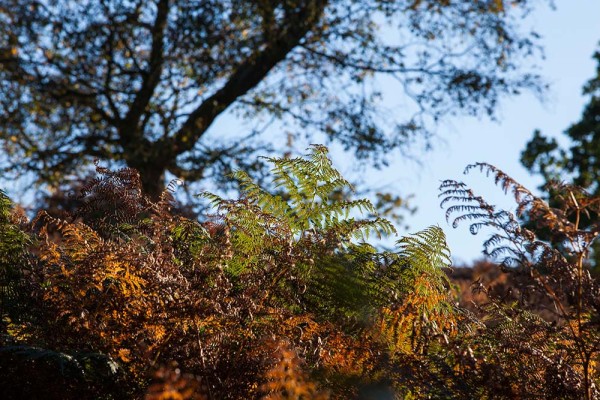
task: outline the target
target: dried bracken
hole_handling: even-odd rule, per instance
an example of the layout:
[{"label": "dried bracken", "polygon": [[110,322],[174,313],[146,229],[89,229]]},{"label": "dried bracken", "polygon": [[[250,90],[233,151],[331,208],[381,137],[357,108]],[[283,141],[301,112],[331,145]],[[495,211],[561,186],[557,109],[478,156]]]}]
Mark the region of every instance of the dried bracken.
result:
[{"label": "dried bracken", "polygon": [[[351,187],[333,167],[323,146],[313,146],[307,158],[266,160],[273,165],[273,192],[254,183],[246,174],[238,173],[243,198],[231,201],[212,194],[202,194],[212,202],[214,213],[201,223],[172,214],[174,184],[155,202],[142,195],[138,173],[130,169],[115,171],[97,167],[98,177],[83,188],[78,198],[81,207],[70,217],[59,219],[42,212],[23,230],[14,224],[6,226],[19,238],[15,259],[7,259],[8,265],[18,269],[18,260],[28,259],[17,280],[7,276],[6,287],[16,291],[16,282],[27,283],[26,299],[32,303],[32,320],[11,320],[3,330],[5,344],[34,345],[71,357],[82,352],[99,354],[118,367],[106,382],[113,382],[126,397],[169,398],[241,399],[262,397],[273,398],[351,398],[357,396],[362,387],[379,383],[406,356],[423,357],[438,335],[450,334],[454,325],[448,294],[448,282],[441,270],[450,262],[442,230],[436,227],[399,241],[399,251],[380,253],[362,241],[372,234],[393,234],[393,225],[381,218],[356,218],[363,211],[376,214],[369,200],[343,200],[333,194]],[[66,398],[75,398],[97,381],[72,380],[73,391],[58,392]],[[117,393],[107,388],[96,393],[109,398]],[[7,199],[1,215],[13,215]],[[28,357],[13,361],[22,368]],[[12,297],[2,296],[3,308]]]},{"label": "dried bracken", "polygon": [[[470,307],[461,306],[454,294],[449,252],[442,229],[434,226],[398,240],[395,250],[379,251],[365,241],[370,234],[394,233],[391,223],[376,216],[370,201],[339,198],[352,188],[332,166],[325,147],[313,146],[308,157],[266,160],[273,165],[272,182],[260,186],[243,173],[236,174],[243,195],[237,200],[206,193],[201,196],[211,202],[213,211],[199,222],[173,213],[175,183],[155,202],[143,196],[137,171],[97,169],[99,177],[84,188],[78,200],[82,207],[71,216],[60,219],[43,212],[28,223],[5,196],[0,196],[0,267],[2,326],[0,350],[0,393],[5,397],[49,398],[244,399],[341,399],[382,397],[456,399],[487,398],[598,398],[600,331],[598,284],[585,264],[598,229],[593,223],[581,228],[580,217],[600,203],[575,187],[557,186],[561,208],[552,208],[501,171],[484,163],[475,166],[493,177],[517,202],[516,214],[496,209],[461,183],[447,180],[441,187],[449,218],[455,223],[469,221],[474,234],[484,227],[494,229],[484,246],[489,255],[499,257],[500,266],[491,263],[481,270],[494,280],[483,278],[473,281]],[[538,239],[541,231],[550,241]],[[362,219],[361,210],[372,216]]]},{"label": "dried bracken", "polygon": [[[499,259],[506,271],[519,276],[521,298],[543,296],[544,302],[554,305],[555,314],[551,321],[542,319],[535,306],[520,300],[512,304],[501,301],[500,297],[488,295],[490,301],[485,307],[485,324],[478,333],[479,338],[471,345],[479,355],[473,357],[473,368],[486,377],[486,382],[498,394],[507,398],[519,397],[528,392],[544,397],[596,399],[600,396],[598,386],[600,375],[600,284],[591,275],[586,265],[592,245],[600,230],[599,222],[588,224],[584,227],[580,224],[582,217],[599,211],[600,198],[592,197],[580,188],[556,183],[553,190],[559,208],[553,208],[496,167],[481,163],[467,167],[467,172],[475,168],[492,176],[505,193],[511,193],[516,203],[516,214],[499,210],[476,195],[462,183],[454,181],[443,181],[441,188],[442,205],[447,205],[447,216],[455,226],[462,222],[468,222],[472,233],[477,233],[482,227],[491,228],[493,233],[484,245],[484,253]],[[486,287],[479,285],[478,290],[486,291]],[[486,348],[474,348],[474,343]],[[544,236],[547,240],[540,239],[540,232]]]}]

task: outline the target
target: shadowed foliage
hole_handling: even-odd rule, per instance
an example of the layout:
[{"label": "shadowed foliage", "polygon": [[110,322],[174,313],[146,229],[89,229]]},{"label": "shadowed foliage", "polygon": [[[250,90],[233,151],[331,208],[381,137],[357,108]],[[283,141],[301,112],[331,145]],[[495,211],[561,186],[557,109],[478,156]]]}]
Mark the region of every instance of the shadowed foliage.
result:
[{"label": "shadowed foliage", "polygon": [[[0,171],[4,176],[33,172],[39,183],[48,183],[55,187],[90,171],[89,165],[96,157],[138,170],[145,193],[156,201],[164,187],[166,171],[191,183],[207,179],[224,186],[231,183],[225,177],[237,167],[252,173],[264,166],[253,154],[272,149],[263,133],[273,122],[285,124],[289,143],[314,137],[339,143],[359,159],[371,158],[378,166],[388,161],[390,152],[430,136],[439,118],[451,114],[493,114],[499,99],[530,88],[536,93],[541,86],[536,76],[520,69],[523,61],[537,52],[537,34],[520,29],[519,22],[536,2],[532,0],[457,1],[409,0],[257,0],[238,2],[227,0],[94,0],[73,2],[69,0],[0,0],[0,134]],[[382,90],[377,83],[381,77],[405,96],[407,112],[398,119],[381,106]],[[250,123],[244,128],[229,128],[218,118],[232,115]],[[285,135],[275,141],[283,144]]]}]

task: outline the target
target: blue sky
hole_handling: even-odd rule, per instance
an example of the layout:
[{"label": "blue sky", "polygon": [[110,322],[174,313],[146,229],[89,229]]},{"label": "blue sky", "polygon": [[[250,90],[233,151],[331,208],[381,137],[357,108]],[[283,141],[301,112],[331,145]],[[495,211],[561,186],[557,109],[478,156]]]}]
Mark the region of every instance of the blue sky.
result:
[{"label": "blue sky", "polygon": [[446,233],[455,263],[468,262],[481,256],[481,245],[487,236],[484,232],[472,237],[466,225],[454,229],[445,221],[444,212],[439,206],[438,193],[439,183],[445,179],[463,180],[492,204],[499,204],[510,209],[515,207],[490,180],[473,172],[466,177],[462,173],[467,164],[482,161],[495,165],[529,188],[534,189],[541,183],[540,179],[529,175],[519,162],[520,153],[531,136],[534,129],[539,129],[546,134],[561,138],[562,131],[579,118],[586,100],[581,94],[583,84],[594,75],[595,64],[591,57],[600,40],[600,0],[560,0],[555,2],[556,11],[547,6],[538,7],[528,21],[542,37],[541,43],[545,49],[545,60],[539,60],[540,73],[551,85],[545,101],[541,102],[530,94],[506,100],[501,104],[497,123],[485,118],[458,118],[445,125],[441,126],[434,150],[422,156],[422,165],[413,165],[409,162],[397,162],[374,178],[400,189],[400,193],[414,193],[412,203],[418,207],[417,213],[407,218],[410,233],[433,224],[442,227]]}]

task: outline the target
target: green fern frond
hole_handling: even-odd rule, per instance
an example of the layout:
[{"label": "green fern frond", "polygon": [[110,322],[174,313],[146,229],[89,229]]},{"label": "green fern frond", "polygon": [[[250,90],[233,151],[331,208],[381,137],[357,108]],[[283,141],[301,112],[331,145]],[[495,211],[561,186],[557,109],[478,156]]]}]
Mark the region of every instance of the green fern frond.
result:
[{"label": "green fern frond", "polygon": [[0,189],[0,223],[8,223],[9,221],[10,214],[12,207],[12,203],[9,198],[4,191]]},{"label": "green fern frond", "polygon": [[310,148],[311,152],[306,158],[264,158],[273,165],[272,176],[273,189],[268,189],[255,183],[249,175],[241,170],[232,175],[239,183],[244,199],[237,201],[227,200],[211,193],[202,193],[200,196],[206,199],[232,227],[232,239],[245,249],[257,248],[262,250],[269,235],[278,234],[280,238],[289,236],[298,240],[310,232],[320,232],[317,236],[326,237],[336,236],[338,240],[331,243],[344,246],[352,240],[363,240],[370,235],[375,234],[379,236],[395,233],[393,225],[383,218],[367,219],[354,219],[355,214],[377,214],[374,205],[367,199],[349,200],[337,200],[334,194],[338,191],[346,189],[352,190],[351,186],[332,165],[326,146],[314,146]]},{"label": "green fern frond", "polygon": [[440,334],[449,329],[454,329],[455,325],[449,293],[450,281],[443,270],[451,265],[450,253],[443,230],[436,226],[430,226],[424,230],[412,235],[401,238],[397,243],[399,248],[398,253],[387,253],[383,255],[389,262],[380,281],[381,292],[397,300],[383,309],[381,325],[382,332],[389,342],[391,349],[401,352],[423,350],[431,339],[431,333]]},{"label": "green fern frond", "polygon": [[[398,255],[403,266],[400,276],[404,287],[410,288],[416,296],[435,296],[441,300],[447,300],[448,289],[451,285],[448,277],[444,270],[451,267],[451,256],[443,230],[437,226],[431,226],[419,232],[402,238],[397,243],[399,250]],[[447,306],[446,301],[440,301],[440,310]],[[426,280],[418,279],[425,276]]]},{"label": "green fern frond", "polygon": [[448,268],[452,265],[451,258],[451,254],[447,244],[445,235],[442,229],[437,226],[431,226],[410,236],[406,236],[397,241],[400,250],[399,255],[406,259],[412,269],[438,275],[444,275],[441,268]]},{"label": "green fern frond", "polygon": [[346,322],[348,329],[360,328],[369,322],[375,316],[377,308],[387,300],[382,298],[377,282],[377,274],[380,266],[378,262],[378,255],[375,248],[367,244],[362,243],[358,245],[351,245],[343,252],[321,257],[316,261],[319,267],[313,271],[305,298],[311,309],[327,318],[337,316]]}]

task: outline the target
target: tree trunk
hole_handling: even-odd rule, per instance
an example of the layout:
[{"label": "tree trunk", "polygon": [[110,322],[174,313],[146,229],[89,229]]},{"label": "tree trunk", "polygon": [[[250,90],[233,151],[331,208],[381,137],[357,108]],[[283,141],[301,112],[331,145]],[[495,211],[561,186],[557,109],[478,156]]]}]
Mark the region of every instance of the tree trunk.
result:
[{"label": "tree trunk", "polygon": [[123,149],[124,160],[128,167],[137,170],[140,175],[143,193],[149,197],[152,201],[157,201],[165,188],[165,172],[170,161],[171,154],[159,144],[145,139],[141,130],[136,125],[126,124],[120,125],[119,134],[120,143]]},{"label": "tree trunk", "polygon": [[157,201],[162,193],[165,189],[165,169],[160,166],[149,164],[145,164],[147,165],[135,167],[140,174],[143,193],[149,197],[153,201]]}]

